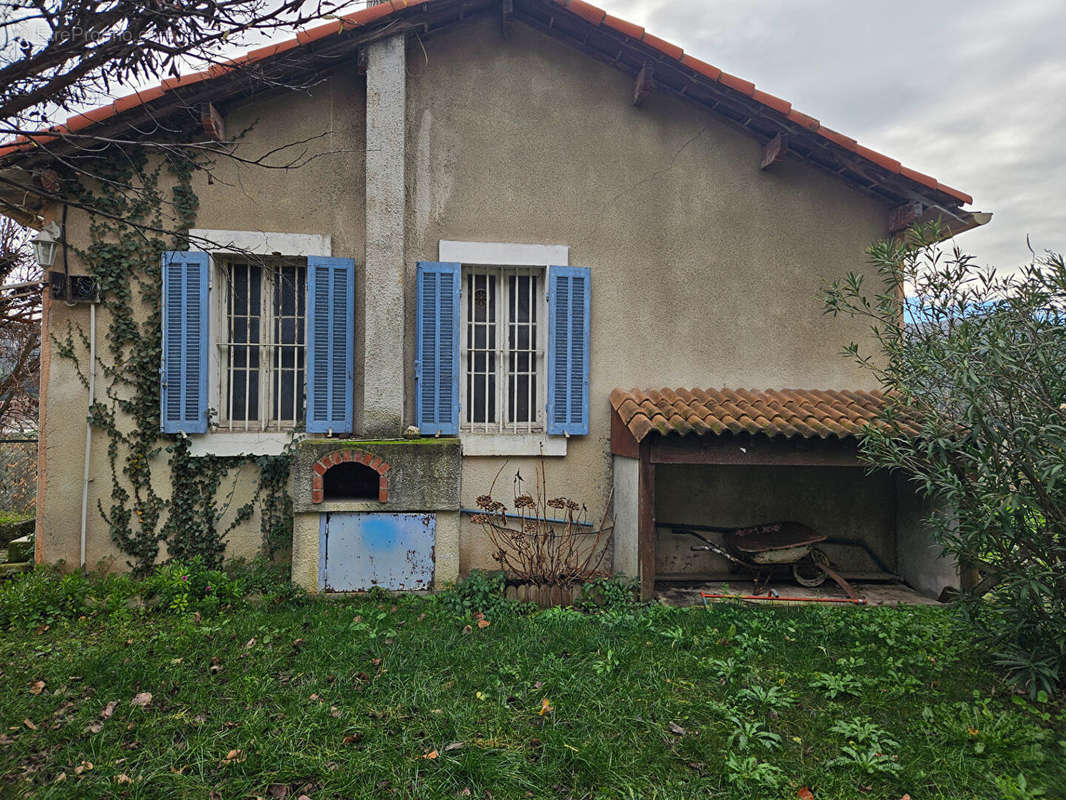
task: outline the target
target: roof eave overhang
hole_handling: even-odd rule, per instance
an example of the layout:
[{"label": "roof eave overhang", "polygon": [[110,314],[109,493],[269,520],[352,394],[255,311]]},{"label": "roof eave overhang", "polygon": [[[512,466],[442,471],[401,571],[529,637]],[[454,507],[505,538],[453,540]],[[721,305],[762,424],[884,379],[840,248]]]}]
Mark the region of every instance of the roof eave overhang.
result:
[{"label": "roof eave overhang", "polygon": [[192,128],[199,124],[201,104],[259,95],[268,90],[316,79],[351,58],[369,42],[403,33],[416,33],[424,39],[445,28],[513,7],[513,17],[635,77],[647,67],[654,73],[654,91],[668,93],[712,111],[720,119],[747,132],[764,145],[780,137],[783,154],[833,174],[860,191],[892,206],[920,202],[924,213],[939,209],[958,233],[982,223],[967,218],[962,208],[971,198],[821,125],[818,121],[793,109],[790,103],[755,89],[754,85],[682,53],[681,49],[580,0],[516,0],[502,5],[501,0],[393,0],[348,16],[341,24],[331,23],[302,33],[294,40],[253,51],[227,65],[217,65],[203,73],[165,81],[160,86],[70,119],[58,135],[44,138],[37,147],[7,153],[0,164],[18,162],[27,172],[77,149],[80,135],[122,138],[149,138]]}]

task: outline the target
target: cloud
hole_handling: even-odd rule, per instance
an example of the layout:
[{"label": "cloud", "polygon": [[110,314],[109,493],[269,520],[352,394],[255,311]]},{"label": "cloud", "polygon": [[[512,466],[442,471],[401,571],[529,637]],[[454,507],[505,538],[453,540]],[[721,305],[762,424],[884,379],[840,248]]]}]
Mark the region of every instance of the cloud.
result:
[{"label": "cloud", "polygon": [[983,263],[1009,269],[1031,259],[1025,242],[1028,234],[1036,250],[1066,250],[1066,206],[1059,197],[1066,184],[1066,52],[1061,45],[1061,32],[1066,29],[1066,6],[1059,0],[966,0],[899,0],[895,3],[843,2],[836,0],[750,0],[744,4],[700,0],[602,0],[608,12],[638,23],[696,56],[792,102],[794,106],[867,145],[975,196],[974,208],[995,212],[991,225],[960,237],[959,244]]}]

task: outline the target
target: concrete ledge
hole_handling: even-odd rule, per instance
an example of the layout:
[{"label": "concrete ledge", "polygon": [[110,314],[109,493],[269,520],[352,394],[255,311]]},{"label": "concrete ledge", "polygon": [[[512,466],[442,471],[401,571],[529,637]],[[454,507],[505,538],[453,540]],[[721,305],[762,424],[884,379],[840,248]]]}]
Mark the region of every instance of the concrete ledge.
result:
[{"label": "concrete ledge", "polygon": [[486,433],[463,431],[460,435],[464,456],[539,456],[564,457],[567,452],[567,438],[563,436],[552,436],[542,433],[521,434],[501,433]]}]

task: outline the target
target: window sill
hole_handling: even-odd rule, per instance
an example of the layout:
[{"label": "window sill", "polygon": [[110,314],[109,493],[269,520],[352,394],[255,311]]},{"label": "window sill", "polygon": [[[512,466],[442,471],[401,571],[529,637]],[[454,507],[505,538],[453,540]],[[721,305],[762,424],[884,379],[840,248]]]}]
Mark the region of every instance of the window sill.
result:
[{"label": "window sill", "polygon": [[548,435],[544,433],[519,434],[499,433],[483,433],[464,431],[460,433],[463,456],[535,456],[564,457],[567,452],[567,437]]},{"label": "window sill", "polygon": [[190,448],[190,456],[215,456],[226,457],[246,455],[265,456],[281,455],[284,449],[295,437],[295,432],[210,432],[206,434],[189,436]]}]

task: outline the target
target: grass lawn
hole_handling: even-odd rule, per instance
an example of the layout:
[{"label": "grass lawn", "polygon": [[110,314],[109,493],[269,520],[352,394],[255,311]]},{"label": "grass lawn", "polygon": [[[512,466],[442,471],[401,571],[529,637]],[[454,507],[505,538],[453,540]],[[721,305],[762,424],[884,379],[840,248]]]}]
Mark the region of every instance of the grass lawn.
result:
[{"label": "grass lawn", "polygon": [[45,632],[0,634],[0,796],[160,798],[451,798],[807,798],[883,798],[887,799],[1066,797],[1066,718],[1060,706],[1017,699],[971,655],[943,608],[632,608],[592,615],[556,610],[525,616],[501,612],[481,626],[437,601],[406,596],[241,609],[209,617],[151,615],[57,623]]}]

